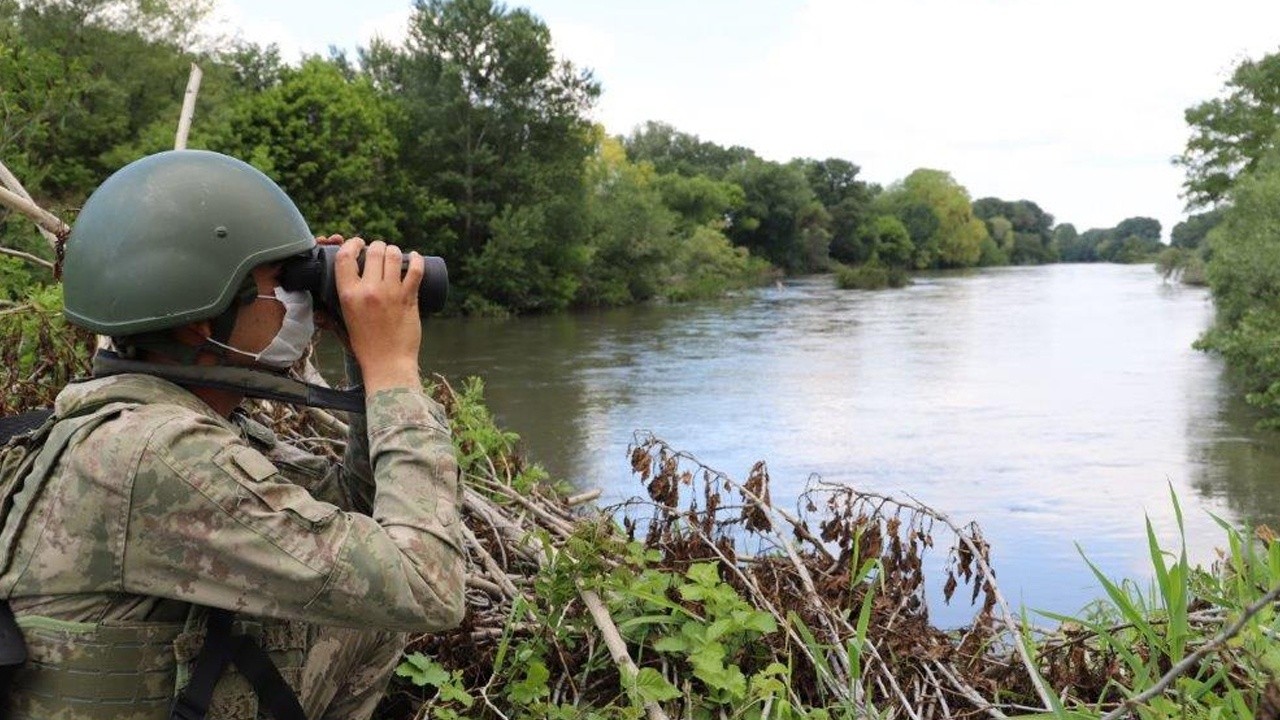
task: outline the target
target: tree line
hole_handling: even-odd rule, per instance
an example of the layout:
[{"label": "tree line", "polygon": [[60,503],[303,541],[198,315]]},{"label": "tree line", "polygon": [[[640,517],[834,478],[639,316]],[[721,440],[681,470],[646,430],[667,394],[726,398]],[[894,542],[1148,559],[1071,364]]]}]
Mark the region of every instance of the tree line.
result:
[{"label": "tree line", "polygon": [[[769,161],[744,146],[725,147],[659,122],[647,122],[624,136],[611,136],[588,119],[601,87],[591,72],[554,56],[549,28],[530,11],[485,0],[418,0],[401,43],[376,40],[351,56],[339,51],[286,64],[276,48],[209,36],[198,29],[209,4],[203,0],[0,0],[0,156],[40,202],[68,219],[106,175],[138,157],[170,147],[190,61],[205,69],[189,146],[217,150],[249,161],[282,185],[318,233],[361,234],[446,258],[450,266],[454,310],[485,314],[522,313],[712,296],[787,274],[819,272],[850,266],[910,270],[1036,263],[1149,260],[1161,247],[1159,221],[1135,216],[1112,228],[1077,231],[1028,200],[976,199],[946,171],[922,168],[885,187],[863,180],[858,164],[839,158]],[[12,257],[0,257],[0,292],[13,299],[48,273]],[[24,220],[0,215],[0,245],[39,256],[50,253]]]}]

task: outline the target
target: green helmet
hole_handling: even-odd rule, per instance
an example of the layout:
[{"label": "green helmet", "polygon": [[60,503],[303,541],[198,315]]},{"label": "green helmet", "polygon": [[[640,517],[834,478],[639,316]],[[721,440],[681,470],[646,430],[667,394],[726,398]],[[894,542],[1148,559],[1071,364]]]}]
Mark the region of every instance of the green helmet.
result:
[{"label": "green helmet", "polygon": [[87,200],[67,241],[63,269],[65,311],[68,321],[100,334],[120,337],[169,328],[219,316],[229,308],[253,267],[310,250],[316,242],[298,208],[270,178],[246,163],[218,153],[194,150],[177,150],[155,154],[129,164],[109,177]]}]

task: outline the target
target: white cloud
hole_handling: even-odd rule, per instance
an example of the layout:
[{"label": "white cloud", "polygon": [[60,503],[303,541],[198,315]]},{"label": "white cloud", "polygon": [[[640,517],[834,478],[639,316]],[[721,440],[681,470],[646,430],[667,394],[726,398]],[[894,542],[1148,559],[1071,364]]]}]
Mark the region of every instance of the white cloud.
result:
[{"label": "white cloud", "polygon": [[614,68],[617,57],[616,40],[611,33],[586,24],[574,22],[561,22],[551,28],[554,50],[559,57],[573,62],[575,66],[592,68],[599,74],[607,74]]},{"label": "white cloud", "polygon": [[412,13],[412,8],[405,7],[366,21],[360,25],[357,35],[361,45],[367,47],[373,38],[377,37],[391,45],[402,45],[408,37],[409,20]]},{"label": "white cloud", "polygon": [[298,60],[305,53],[313,53],[323,50],[310,47],[294,29],[297,25],[284,20],[246,12],[237,0],[217,0],[205,24],[212,34],[224,34],[240,38],[253,43],[263,45],[275,44],[279,47],[281,58],[290,62]]}]

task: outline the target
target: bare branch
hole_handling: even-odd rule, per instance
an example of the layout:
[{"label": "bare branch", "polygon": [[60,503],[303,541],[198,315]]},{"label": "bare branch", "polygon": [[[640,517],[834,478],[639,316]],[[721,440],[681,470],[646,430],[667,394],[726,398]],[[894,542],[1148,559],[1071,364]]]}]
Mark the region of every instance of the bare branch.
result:
[{"label": "bare branch", "polygon": [[0,247],[0,254],[15,257],[43,267],[53,273],[54,267],[54,263],[24,252],[3,247]]},{"label": "bare branch", "polygon": [[1249,620],[1263,609],[1272,605],[1280,598],[1280,585],[1276,585],[1259,600],[1246,608],[1239,618],[1230,626],[1174,666],[1152,686],[1145,691],[1123,702],[1120,706],[1103,716],[1100,720],[1116,720],[1131,713],[1132,708],[1153,698],[1166,690],[1175,680],[1200,663],[1202,659],[1219,648],[1240,633]]},{"label": "bare branch", "polygon": [[565,505],[571,507],[594,501],[598,499],[602,494],[602,490],[597,487],[569,497],[564,500]]},{"label": "bare branch", "polygon": [[[4,163],[0,160],[0,184],[30,202],[34,205],[34,201],[18,179],[7,167]],[[50,248],[56,251],[58,240],[56,234],[37,223],[37,228],[49,244]]]},{"label": "bare branch", "polygon": [[41,227],[57,235],[62,235],[69,232],[70,228],[57,217],[37,205],[33,202],[6,188],[0,188],[0,203],[29,217]]},{"label": "bare branch", "polygon": [[[640,671],[631,658],[625,643],[604,603],[595,591],[580,587],[580,596],[601,633],[612,658],[625,680],[634,681]],[[666,720],[667,716],[659,705],[653,701],[645,701],[644,706],[650,720]]]},{"label": "bare branch", "polygon": [[202,71],[198,65],[192,63],[187,87],[184,95],[184,99],[175,140],[175,150],[186,149],[189,132],[195,108],[195,103],[202,77]]}]

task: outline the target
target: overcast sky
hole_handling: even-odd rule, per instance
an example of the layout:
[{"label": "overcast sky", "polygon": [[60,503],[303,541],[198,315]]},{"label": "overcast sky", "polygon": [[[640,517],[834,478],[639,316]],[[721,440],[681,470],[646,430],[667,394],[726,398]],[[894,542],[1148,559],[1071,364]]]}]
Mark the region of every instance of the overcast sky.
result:
[{"label": "overcast sky", "polygon": [[[1185,214],[1179,197],[1182,171],[1169,163],[1188,138],[1182,112],[1192,104],[1217,96],[1236,63],[1280,49],[1280,3],[1275,0],[1054,0],[531,0],[526,6],[549,25],[559,53],[579,66],[593,69],[604,90],[594,115],[613,134],[624,134],[645,120],[660,120],[719,144],[748,146],[767,159],[842,157],[862,166],[864,179],[887,185],[921,166],[947,170],[975,197],[1026,198],[1079,229],[1112,226],[1128,216],[1158,217],[1166,234]],[[258,42],[278,42],[287,60],[334,46],[350,49],[364,45],[375,32],[394,42],[403,38],[412,3],[405,0],[215,0],[222,25]]]}]

